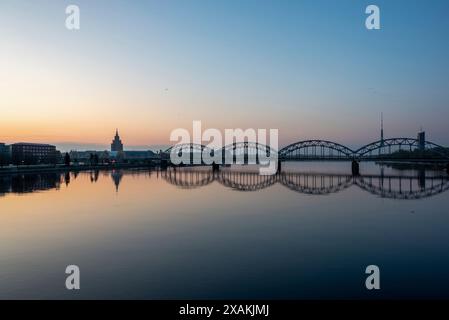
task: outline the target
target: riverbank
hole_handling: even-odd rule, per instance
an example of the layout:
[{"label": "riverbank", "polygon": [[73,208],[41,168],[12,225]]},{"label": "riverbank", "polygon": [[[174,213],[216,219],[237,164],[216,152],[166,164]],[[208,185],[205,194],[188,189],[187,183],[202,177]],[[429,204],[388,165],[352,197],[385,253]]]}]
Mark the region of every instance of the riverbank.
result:
[{"label": "riverbank", "polygon": [[400,170],[413,169],[419,170],[420,169],[443,170],[449,170],[449,162],[445,162],[417,161],[405,161],[385,160],[383,161],[376,161],[375,163],[382,166],[385,166]]},{"label": "riverbank", "polygon": [[90,165],[72,165],[68,166],[64,165],[41,165],[19,166],[11,166],[0,168],[0,175],[21,174],[47,173],[56,172],[64,172],[75,171],[79,172],[83,171],[100,170],[113,170],[122,169],[145,168],[155,168],[159,164],[155,162],[147,164],[112,164]]}]

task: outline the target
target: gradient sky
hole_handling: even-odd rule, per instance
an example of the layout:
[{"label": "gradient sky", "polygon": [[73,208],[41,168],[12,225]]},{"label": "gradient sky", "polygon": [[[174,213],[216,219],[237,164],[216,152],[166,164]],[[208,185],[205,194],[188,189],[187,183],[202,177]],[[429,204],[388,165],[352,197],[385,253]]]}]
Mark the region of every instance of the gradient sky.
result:
[{"label": "gradient sky", "polygon": [[[379,113],[384,112],[386,137],[415,136],[421,126],[427,131],[428,140],[449,146],[449,1],[363,1],[349,0],[333,1],[239,0],[75,1],[43,1],[1,0],[0,9],[0,142],[32,141],[54,143],[64,149],[108,146],[117,126],[126,146],[144,146],[169,143],[170,130],[180,127],[191,129],[192,120],[202,120],[203,127],[226,128],[279,128],[281,145],[309,138],[322,138],[358,147],[379,138]],[[78,3],[81,11],[81,31],[70,31],[65,28],[65,6]],[[374,3],[381,8],[381,30],[371,32],[365,28],[365,7]]]}]

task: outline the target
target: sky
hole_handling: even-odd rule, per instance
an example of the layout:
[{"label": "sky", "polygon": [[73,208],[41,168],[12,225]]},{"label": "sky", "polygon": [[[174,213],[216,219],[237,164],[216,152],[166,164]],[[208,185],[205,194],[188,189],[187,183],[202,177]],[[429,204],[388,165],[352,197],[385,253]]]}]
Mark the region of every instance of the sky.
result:
[{"label": "sky", "polygon": [[[91,0],[51,1],[1,0],[0,9],[0,142],[42,142],[55,144],[63,150],[108,148],[117,127],[127,150],[169,144],[170,131],[179,128],[191,130],[194,119],[202,121],[203,128],[252,128],[279,129],[280,146],[306,139],[325,139],[356,147],[379,139],[380,113],[384,113],[385,137],[415,137],[420,128],[426,130],[429,141],[449,146],[449,41],[449,1],[441,0],[423,1],[291,0],[170,0],[138,1]],[[65,27],[66,7],[69,3],[79,5],[81,30],[71,31]],[[370,3],[380,7],[381,30],[367,30],[365,9]]]}]

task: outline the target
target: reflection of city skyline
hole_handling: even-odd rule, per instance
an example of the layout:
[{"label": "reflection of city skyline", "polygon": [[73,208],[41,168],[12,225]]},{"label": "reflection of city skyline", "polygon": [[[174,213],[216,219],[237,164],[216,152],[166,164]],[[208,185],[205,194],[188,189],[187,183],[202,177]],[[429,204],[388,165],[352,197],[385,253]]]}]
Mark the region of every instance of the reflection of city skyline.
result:
[{"label": "reflection of city skyline", "polygon": [[[154,172],[156,179],[161,179],[167,183],[182,189],[193,189],[205,187],[215,182],[226,188],[242,192],[252,192],[267,189],[277,184],[286,187],[288,190],[307,195],[326,195],[341,192],[353,186],[379,197],[405,200],[431,197],[449,190],[449,175],[439,172],[429,171],[433,173],[427,175],[424,169],[419,170],[415,173],[393,174],[384,174],[382,169],[380,174],[371,174],[356,176],[342,173],[304,172],[289,171],[274,175],[268,176],[261,175],[257,172],[246,170],[235,170],[225,169],[218,172],[203,168],[197,169],[191,168],[163,170],[122,170],[104,171],[102,175],[111,178],[116,193],[119,193],[120,184],[125,176],[147,174],[150,178]],[[6,175],[0,176],[0,196],[10,193],[21,194],[54,189],[58,190],[63,183],[68,187],[78,176],[80,172],[68,172],[64,173],[51,173],[12,175]],[[87,176],[91,183],[96,183],[99,179],[100,173],[99,169],[80,174]]]},{"label": "reflection of city skyline", "polygon": [[39,174],[10,175],[4,175],[0,176],[0,196],[7,193],[15,193],[19,194],[54,189],[59,189],[61,184],[64,181],[67,185],[70,181],[65,174],[57,173],[43,173]]},{"label": "reflection of city skyline", "polygon": [[113,170],[111,173],[111,177],[113,181],[117,192],[119,191],[119,187],[121,180],[123,176],[123,171],[121,170]]}]

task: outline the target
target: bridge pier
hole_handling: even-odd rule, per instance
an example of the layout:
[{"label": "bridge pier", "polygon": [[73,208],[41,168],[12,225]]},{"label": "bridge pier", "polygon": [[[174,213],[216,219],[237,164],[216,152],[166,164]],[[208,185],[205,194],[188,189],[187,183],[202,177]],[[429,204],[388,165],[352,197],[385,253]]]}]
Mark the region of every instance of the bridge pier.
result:
[{"label": "bridge pier", "polygon": [[219,164],[216,164],[214,161],[212,164],[212,171],[214,172],[218,172],[220,168]]},{"label": "bridge pier", "polygon": [[279,158],[277,164],[277,172],[275,173],[279,173],[277,174],[281,173],[282,162]]},{"label": "bridge pier", "polygon": [[352,175],[355,176],[359,176],[360,174],[360,169],[359,162],[355,160],[352,160]]}]

